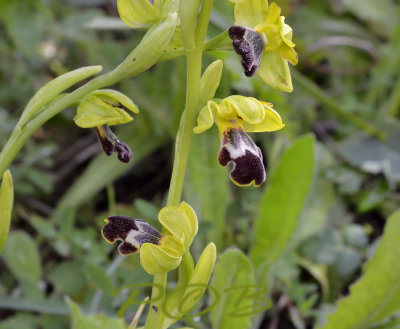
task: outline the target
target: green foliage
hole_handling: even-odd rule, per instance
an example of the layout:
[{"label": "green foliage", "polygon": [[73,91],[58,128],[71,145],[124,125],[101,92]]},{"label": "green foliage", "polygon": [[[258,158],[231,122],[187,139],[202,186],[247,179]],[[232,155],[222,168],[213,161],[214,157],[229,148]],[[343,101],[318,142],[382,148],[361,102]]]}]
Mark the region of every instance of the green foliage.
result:
[{"label": "green foliage", "polygon": [[250,253],[250,257],[256,267],[263,266],[269,266],[281,256],[294,232],[299,214],[303,207],[313,178],[314,158],[314,139],[310,136],[306,136],[297,140],[283,155],[279,165],[271,177],[269,186],[261,200],[260,209],[260,213],[255,224],[254,232],[255,240]]},{"label": "green foliage", "polygon": [[111,328],[118,329],[126,329],[127,327],[122,319],[118,318],[110,318],[103,314],[93,315],[86,315],[80,310],[79,306],[72,301],[68,299],[67,302],[71,312],[72,325],[71,329],[107,329]]},{"label": "green foliage", "polygon": [[16,278],[20,280],[25,280],[32,283],[37,283],[40,279],[42,275],[42,269],[39,252],[35,240],[28,234],[22,231],[14,231],[10,233],[3,251],[2,257]]},{"label": "green foliage", "polygon": [[[204,53],[202,71],[209,65],[201,81],[200,103],[214,96],[222,99],[231,94],[241,94],[272,102],[287,126],[277,133],[253,135],[263,153],[267,171],[266,190],[236,187],[229,182],[229,170],[217,166],[218,135],[215,129],[193,136],[183,199],[192,204],[199,217],[199,231],[191,249],[196,260],[209,240],[216,242],[220,256],[212,285],[222,291],[230,283],[253,282],[255,271],[260,285],[267,285],[272,302],[270,311],[258,314],[263,327],[389,329],[399,328],[397,278],[400,271],[396,260],[399,213],[395,213],[385,225],[385,219],[399,208],[399,166],[400,34],[398,18],[399,4],[393,0],[329,1],[310,0],[305,2],[280,1],[279,5],[293,31],[300,63],[292,70],[294,93],[278,93],[266,86],[259,77],[245,78],[238,56],[232,49],[227,29],[235,22],[232,1],[214,1],[206,49],[219,45],[219,50]],[[12,170],[15,202],[11,232],[0,258],[0,329],[68,329],[71,316],[62,298],[67,294],[92,315],[85,315],[76,304],[70,304],[74,328],[126,328],[136,312],[134,305],[121,310],[129,300],[132,284],[151,282],[150,278],[140,266],[138,256],[123,257],[101,239],[100,231],[104,218],[113,213],[156,221],[158,212],[166,202],[172,163],[173,143],[185,102],[186,66],[184,57],[172,62],[173,57],[184,55],[180,30],[174,17],[167,13],[146,32],[127,28],[117,16],[117,2],[101,0],[29,1],[0,1],[0,29],[4,32],[0,41],[0,146],[5,146],[25,107],[36,123],[55,103],[74,108],[87,93],[75,91],[87,86],[99,89],[109,87],[127,94],[142,111],[135,121],[116,129],[117,137],[131,147],[135,159],[128,166],[102,154],[92,131],[79,129],[73,125],[74,109],[67,109],[36,130],[11,165],[4,165],[0,171]],[[221,301],[207,314],[195,319],[183,317],[174,327],[205,328],[220,321],[222,326],[250,328],[248,317],[229,318],[239,292],[221,293]],[[0,250],[9,228],[11,191],[3,178],[0,194]],[[186,41],[193,44],[195,40],[190,37],[199,18],[198,1],[180,1],[191,14],[183,18],[190,32]],[[112,84],[100,87],[79,74],[86,70],[98,70],[101,63]],[[212,302],[210,290],[194,307],[201,311]],[[120,74],[135,77],[121,81],[111,72],[124,60]],[[136,301],[150,295],[150,287],[137,289]],[[318,142],[312,142],[310,137],[296,139],[312,130]],[[177,271],[178,286],[190,280]],[[115,187],[115,195],[106,196],[105,186]],[[251,304],[251,299],[243,298],[241,308]],[[186,264],[188,274],[193,272],[193,261]],[[242,250],[222,251],[233,244]],[[69,102],[72,92],[79,96],[75,102]],[[125,319],[110,318],[119,311]],[[220,79],[220,64],[222,59],[224,66]],[[161,57],[162,62],[147,70]],[[245,255],[248,251],[255,267]],[[137,326],[143,326],[143,315]]]},{"label": "green foliage", "polygon": [[[243,299],[244,296],[253,296],[255,285],[255,280],[254,269],[249,259],[239,249],[229,249],[220,255],[214,271],[214,276],[211,285],[219,292],[215,301],[216,305],[211,311],[211,321],[213,328],[225,329],[226,328],[245,329],[250,327],[250,319],[254,305],[251,298]],[[235,315],[240,311],[247,314],[239,317]],[[243,294],[243,289],[245,289],[245,294]]]},{"label": "green foliage", "polygon": [[10,226],[11,217],[13,204],[14,195],[13,184],[11,173],[8,169],[4,174],[1,181],[0,192],[0,254],[6,242]]},{"label": "green foliage", "polygon": [[339,301],[335,312],[329,316],[326,324],[317,328],[326,329],[332,328],[337,329],[352,329],[365,328],[382,320],[399,310],[400,306],[400,281],[399,277],[400,265],[397,261],[398,255],[400,251],[400,243],[398,237],[400,233],[400,212],[397,212],[387,219],[385,231],[373,256],[365,265],[362,278],[350,288],[350,294]]},{"label": "green foliage", "polygon": [[113,284],[111,279],[104,270],[100,267],[92,264],[88,264],[85,268],[85,273],[87,276],[89,280],[96,288],[100,290],[104,293],[108,295],[111,295],[114,289]]}]

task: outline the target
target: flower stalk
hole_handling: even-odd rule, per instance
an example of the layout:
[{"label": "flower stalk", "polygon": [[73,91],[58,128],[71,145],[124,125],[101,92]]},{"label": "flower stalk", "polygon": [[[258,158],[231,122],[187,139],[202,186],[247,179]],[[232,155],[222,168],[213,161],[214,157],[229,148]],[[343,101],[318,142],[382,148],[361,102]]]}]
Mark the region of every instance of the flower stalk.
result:
[{"label": "flower stalk", "polygon": [[[185,47],[187,66],[187,79],[185,108],[182,115],[181,120],[176,139],[173,167],[167,203],[168,206],[178,206],[180,202],[189,154],[193,131],[199,106],[200,92],[200,85],[202,61],[203,46],[207,31],[210,16],[213,6],[213,0],[204,0],[202,6],[195,35],[195,42],[193,50]],[[149,307],[149,314],[144,329],[163,328],[163,322],[167,320],[162,312],[155,312],[154,309],[159,309],[162,304],[165,297],[167,274],[163,273],[154,275],[154,287],[158,287],[162,286],[164,291],[164,297],[151,305],[155,307]],[[189,250],[183,257],[184,260],[178,269],[179,277],[179,281],[185,281],[187,272],[179,269],[183,266],[187,266],[188,262],[191,257]],[[153,288],[152,296],[158,293],[158,289]]]}]

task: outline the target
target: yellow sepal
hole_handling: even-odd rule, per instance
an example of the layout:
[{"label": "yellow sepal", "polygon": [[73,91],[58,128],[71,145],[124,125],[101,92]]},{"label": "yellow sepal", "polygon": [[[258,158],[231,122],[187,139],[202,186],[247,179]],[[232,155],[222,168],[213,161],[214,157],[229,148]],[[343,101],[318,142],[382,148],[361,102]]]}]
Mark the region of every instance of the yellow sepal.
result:
[{"label": "yellow sepal", "polygon": [[126,123],[132,121],[133,119],[125,110],[129,110],[135,113],[139,113],[139,110],[136,104],[127,96],[117,91],[109,89],[105,89],[101,90],[97,90],[84,97],[78,106],[76,115],[74,119],[75,124],[82,128],[90,128],[102,126],[107,124],[108,126]]},{"label": "yellow sepal", "polygon": [[155,245],[150,243],[146,243],[141,246],[140,253],[140,262],[142,266],[146,272],[152,275],[160,273],[165,273],[170,271],[178,267],[181,261],[181,256],[169,253],[163,249],[161,245]]}]

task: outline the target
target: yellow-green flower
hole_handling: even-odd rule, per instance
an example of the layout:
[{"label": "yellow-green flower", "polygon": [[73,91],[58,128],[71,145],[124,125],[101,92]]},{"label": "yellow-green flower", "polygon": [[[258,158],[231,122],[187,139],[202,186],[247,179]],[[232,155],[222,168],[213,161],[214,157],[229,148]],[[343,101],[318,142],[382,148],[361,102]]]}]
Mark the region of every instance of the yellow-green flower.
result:
[{"label": "yellow-green flower", "polygon": [[197,119],[197,125],[194,129],[194,133],[201,133],[210,128],[215,122],[219,130],[221,142],[221,147],[218,156],[218,161],[220,165],[225,167],[231,162],[233,162],[233,168],[230,175],[233,182],[238,185],[249,185],[260,186],[265,180],[265,170],[261,151],[247,134],[246,132],[258,132],[275,131],[284,127],[282,120],[278,113],[273,109],[271,103],[263,102],[251,97],[246,97],[238,95],[233,95],[221,100],[211,100],[202,108]]},{"label": "yellow-green flower", "polygon": [[106,224],[102,230],[102,234],[105,240],[112,243],[118,240],[124,241],[118,247],[120,254],[126,255],[140,252],[140,262],[143,267],[149,274],[164,273],[172,270],[178,267],[181,261],[183,255],[189,248],[198,229],[198,224],[197,217],[193,209],[187,203],[183,202],[177,207],[171,206],[164,207],[160,212],[158,217],[160,222],[168,232],[164,234],[159,233],[156,229],[144,221],[124,216],[111,216],[106,219]]},{"label": "yellow-green flower", "polygon": [[262,80],[274,88],[288,92],[292,92],[293,88],[288,62],[295,66],[298,62],[297,52],[293,49],[295,45],[292,41],[292,28],[284,22],[285,16],[280,16],[281,10],[275,3],[271,3],[269,7],[267,0],[235,0],[234,15],[235,13],[235,25],[229,29],[229,35],[233,42],[233,46],[236,52],[242,56],[242,65],[245,71],[246,76],[253,76],[256,72],[260,76]]},{"label": "yellow-green flower", "polygon": [[116,152],[119,160],[126,163],[130,161],[133,156],[129,147],[118,139],[109,126],[126,123],[134,119],[125,111],[128,110],[136,114],[140,112],[137,105],[127,96],[117,91],[109,89],[103,89],[94,91],[83,98],[78,106],[76,115],[74,119],[75,124],[82,128],[95,128],[98,139],[105,153],[110,155]]}]

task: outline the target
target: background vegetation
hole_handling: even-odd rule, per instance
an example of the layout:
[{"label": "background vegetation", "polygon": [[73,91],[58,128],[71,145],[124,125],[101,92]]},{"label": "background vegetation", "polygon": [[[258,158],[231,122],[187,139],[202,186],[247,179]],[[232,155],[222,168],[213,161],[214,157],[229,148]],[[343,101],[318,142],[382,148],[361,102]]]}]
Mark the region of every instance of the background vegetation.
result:
[{"label": "background vegetation", "polygon": [[[269,245],[270,253],[257,255],[257,248],[252,247],[251,260],[270,258],[270,268],[262,280],[268,286],[272,306],[255,320],[257,328],[313,328],[324,324],[327,314],[335,310],[339,298],[349,294],[349,287],[365,273],[352,291],[356,297],[339,305],[337,316],[325,328],[368,328],[400,309],[399,212],[386,225],[386,219],[398,209],[400,202],[400,123],[398,117],[400,105],[400,3],[392,0],[276,0],[293,29],[300,62],[293,72],[294,93],[287,94],[270,89],[257,77],[249,79],[243,75],[239,57],[233,51],[208,53],[204,64],[223,57],[225,67],[217,98],[239,93],[270,101],[283,117],[286,127],[277,133],[253,135],[264,154],[267,167],[267,183],[261,188],[239,188],[229,181],[227,170],[217,166],[218,139],[216,129],[194,137],[187,182],[183,198],[194,207],[200,218],[200,231],[193,247],[194,255],[209,241],[215,241],[219,254],[232,245],[248,254],[255,237]],[[63,297],[68,296],[88,313],[102,312],[115,317],[132,291],[120,288],[137,282],[150,282],[151,278],[139,266],[137,256],[123,257],[99,235],[107,214],[124,214],[136,218],[145,218],[157,227],[157,213],[164,203],[170,177],[174,137],[184,105],[185,63],[182,58],[175,61],[162,63],[137,77],[120,82],[116,88],[128,95],[140,106],[141,113],[133,122],[120,127],[117,135],[132,148],[134,159],[130,164],[119,163],[115,157],[107,158],[101,151],[93,131],[79,128],[73,124],[74,109],[65,110],[36,132],[11,166],[16,192],[11,232],[0,260],[0,329],[61,329],[70,327],[69,309]],[[118,65],[141,38],[144,32],[125,28],[119,20],[114,0],[29,0],[0,2],[0,148],[4,145],[25,105],[36,90],[54,77],[81,66],[102,64],[106,72]],[[217,0],[209,33],[215,35],[233,25],[232,2]],[[211,314],[180,322],[194,328],[225,328],[215,309]],[[400,320],[394,314],[386,324],[374,328],[400,328]],[[373,260],[364,269],[361,265],[371,258],[386,226],[390,224]],[[216,267],[215,282],[229,273],[222,265]],[[345,312],[355,304],[368,311],[364,318],[357,311]],[[314,134],[314,162],[308,157],[312,138],[303,134]],[[123,313],[130,320],[138,306],[133,304]],[[238,260],[238,268],[254,271],[245,260]],[[312,177],[311,189],[307,195],[307,177]],[[231,265],[228,252],[221,261]],[[142,289],[138,299],[148,295],[148,290]]]}]

